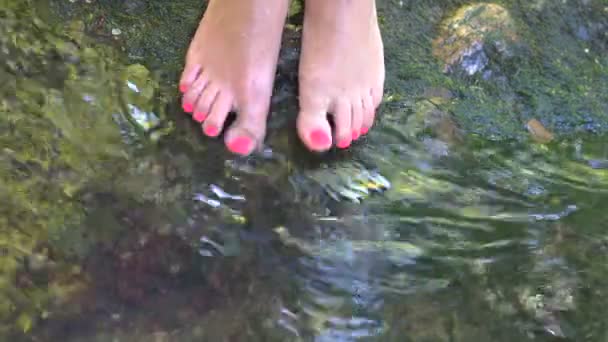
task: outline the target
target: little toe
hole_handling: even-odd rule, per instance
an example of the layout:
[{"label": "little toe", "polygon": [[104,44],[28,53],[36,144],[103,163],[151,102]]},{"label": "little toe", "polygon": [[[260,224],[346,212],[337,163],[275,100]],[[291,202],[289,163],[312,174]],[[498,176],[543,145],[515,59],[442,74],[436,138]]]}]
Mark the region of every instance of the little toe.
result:
[{"label": "little toe", "polygon": [[333,109],[333,114],[335,126],[336,146],[342,149],[346,148],[350,146],[353,138],[352,129],[352,104],[348,99],[342,98],[337,100]]},{"label": "little toe", "polygon": [[327,119],[327,109],[318,107],[303,107],[300,112],[297,118],[297,129],[299,137],[306,147],[313,151],[321,152],[329,150],[332,145],[332,139],[331,128]]},{"label": "little toe", "polygon": [[351,123],[352,139],[353,141],[357,140],[360,136],[361,132],[363,117],[363,101],[359,98],[355,98],[352,102],[352,114]]},{"label": "little toe", "polygon": [[186,93],[190,88],[197,78],[202,68],[200,64],[187,64],[184,69],[180,78],[179,89],[181,93]]},{"label": "little toe", "polygon": [[243,155],[248,155],[254,151],[263,141],[266,130],[266,124],[268,113],[268,109],[260,108],[256,110],[255,108],[242,108],[237,115],[237,119],[230,127],[226,133],[224,140],[228,150],[236,154]]},{"label": "little toe", "polygon": [[217,137],[220,133],[223,127],[227,117],[232,107],[233,102],[233,98],[228,91],[219,91],[217,95],[214,100],[210,105],[210,109],[208,112],[209,114],[205,121],[203,125],[203,130],[204,134],[210,137]]}]

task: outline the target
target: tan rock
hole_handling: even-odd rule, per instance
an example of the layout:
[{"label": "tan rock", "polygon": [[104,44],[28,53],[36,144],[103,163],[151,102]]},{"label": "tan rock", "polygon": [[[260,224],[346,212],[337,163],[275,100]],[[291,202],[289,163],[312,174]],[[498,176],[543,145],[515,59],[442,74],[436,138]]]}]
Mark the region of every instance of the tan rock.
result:
[{"label": "tan rock", "polygon": [[444,72],[451,72],[459,67],[470,75],[474,74],[483,69],[488,63],[487,57],[483,51],[485,45],[491,42],[500,52],[507,52],[509,45],[519,40],[514,22],[509,12],[502,6],[491,3],[479,3],[465,6],[461,8],[451,17],[445,20],[441,25],[440,34],[433,42],[433,54],[444,63]]},{"label": "tan rock", "polygon": [[530,133],[533,140],[539,143],[543,143],[543,144],[551,142],[554,138],[554,134],[544,127],[541,122],[536,119],[532,119],[526,123],[526,127]]}]

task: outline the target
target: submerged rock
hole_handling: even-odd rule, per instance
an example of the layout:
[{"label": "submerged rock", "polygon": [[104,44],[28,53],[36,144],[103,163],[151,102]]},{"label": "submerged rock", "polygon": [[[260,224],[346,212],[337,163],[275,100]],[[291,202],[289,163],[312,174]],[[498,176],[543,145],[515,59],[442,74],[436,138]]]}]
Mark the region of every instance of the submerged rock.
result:
[{"label": "submerged rock", "polygon": [[[14,331],[16,321],[18,330],[27,331],[33,328],[37,321],[48,316],[51,304],[62,301],[81,288],[81,282],[63,282],[72,276],[73,266],[62,257],[94,245],[85,242],[82,233],[85,218],[89,215],[83,204],[87,190],[103,183],[105,192],[131,167],[130,161],[149,141],[149,134],[161,127],[164,116],[162,100],[156,95],[158,85],[142,65],[127,66],[114,48],[97,44],[87,39],[82,22],[69,22],[58,28],[41,19],[34,1],[4,1],[0,13],[0,76],[4,80],[0,89],[0,214],[0,231],[3,235],[0,275],[0,331]],[[43,264],[53,266],[31,268],[31,256],[48,260]],[[52,273],[52,280],[42,281],[39,273]]]},{"label": "submerged rock", "polygon": [[416,137],[431,138],[435,139],[449,146],[453,146],[463,141],[463,133],[451,114],[443,108],[447,102],[447,98],[437,97],[431,97],[429,98],[420,100],[415,103],[414,108],[414,113],[408,117],[405,129],[405,134],[412,138]]},{"label": "submerged rock", "polygon": [[344,200],[359,203],[373,193],[380,193],[391,188],[391,184],[386,178],[376,171],[368,170],[364,165],[354,162],[338,164],[307,172],[303,175],[306,181],[307,186],[304,188],[319,186],[332,198],[337,201]]}]

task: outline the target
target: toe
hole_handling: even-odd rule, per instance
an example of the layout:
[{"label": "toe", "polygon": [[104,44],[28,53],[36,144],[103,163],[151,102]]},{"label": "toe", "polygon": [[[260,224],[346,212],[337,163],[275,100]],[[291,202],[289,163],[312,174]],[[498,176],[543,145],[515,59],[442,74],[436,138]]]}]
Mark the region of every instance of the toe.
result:
[{"label": "toe", "polygon": [[244,155],[249,155],[254,149],[262,144],[265,135],[268,112],[268,108],[260,107],[246,107],[240,108],[235,122],[230,127],[226,133],[224,141],[228,149],[235,154]]},{"label": "toe", "polygon": [[210,104],[209,116],[205,121],[203,125],[203,131],[207,136],[211,137],[215,137],[219,135],[224,125],[226,119],[232,107],[233,102],[233,98],[228,91],[219,91],[212,104]]},{"label": "toe", "polygon": [[327,109],[320,106],[303,106],[297,118],[297,126],[298,134],[301,140],[310,150],[320,152],[325,151],[330,149],[332,145],[332,141],[331,128],[327,119]]},{"label": "toe", "polygon": [[197,122],[201,123],[209,116],[211,108],[219,93],[219,88],[212,82],[207,84],[206,88],[204,89],[195,105],[193,117]]},{"label": "toe", "polygon": [[203,122],[207,116],[209,112],[209,107],[215,97],[217,93],[217,88],[213,87],[209,87],[211,82],[207,73],[203,72],[197,80],[192,87],[192,91],[196,91],[200,93],[199,97],[195,103],[193,114],[193,119],[199,123]]},{"label": "toe", "polygon": [[189,90],[192,84],[194,83],[202,69],[200,64],[195,64],[187,63],[182,73],[179,84],[179,88],[180,92],[185,93]]},{"label": "toe", "polygon": [[352,110],[351,127],[352,141],[356,140],[360,137],[361,133],[362,124],[363,118],[363,101],[359,98],[355,98],[352,102]]},{"label": "toe", "polygon": [[185,92],[183,97],[182,98],[182,108],[185,113],[193,113],[196,104],[201,94],[202,93],[193,88],[193,85],[196,84],[196,80],[194,83],[190,85],[187,92]]},{"label": "toe", "polygon": [[371,93],[366,96],[364,96],[362,100],[363,106],[363,114],[362,121],[361,134],[364,135],[370,130],[373,125],[375,116],[375,109],[374,102]]},{"label": "toe", "polygon": [[205,89],[208,84],[209,80],[206,73],[202,72],[199,76],[191,85],[185,93],[182,99],[182,107],[185,113],[194,113],[193,117],[198,121],[197,119],[200,115],[196,107],[199,100]]},{"label": "toe", "polygon": [[337,100],[333,109],[333,113],[335,125],[336,146],[339,148],[345,148],[349,147],[352,141],[352,104],[347,98],[342,98]]}]

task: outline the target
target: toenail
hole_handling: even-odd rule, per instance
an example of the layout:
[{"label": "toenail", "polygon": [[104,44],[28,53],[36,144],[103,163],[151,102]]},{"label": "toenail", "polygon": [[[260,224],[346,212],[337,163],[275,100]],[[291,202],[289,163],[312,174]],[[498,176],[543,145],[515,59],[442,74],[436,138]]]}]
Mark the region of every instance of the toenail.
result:
[{"label": "toenail", "polygon": [[338,148],[344,149],[350,146],[351,142],[352,141],[348,139],[344,139],[340,141],[339,141],[337,145]]},{"label": "toenail", "polygon": [[193,119],[199,123],[201,123],[205,120],[206,116],[206,114],[202,112],[195,112],[193,116]]},{"label": "toenail", "polygon": [[183,109],[186,113],[190,113],[192,112],[194,108],[192,104],[186,103],[183,104]]},{"label": "toenail", "polygon": [[365,127],[362,127],[361,130],[361,135],[364,135],[368,133],[369,132],[369,128]]},{"label": "toenail", "polygon": [[352,139],[353,141],[358,139],[359,137],[359,132],[355,131],[353,131],[352,134]]},{"label": "toenail", "polygon": [[311,132],[310,137],[311,141],[315,144],[319,146],[325,146],[330,144],[331,140],[325,132],[319,129],[318,129]]},{"label": "toenail", "polygon": [[205,127],[204,128],[204,133],[208,136],[212,137],[216,137],[219,133],[219,129],[214,125],[209,125]]},{"label": "toenail", "polygon": [[182,94],[183,93],[187,92],[188,86],[184,84],[180,84],[179,86],[179,90]]},{"label": "toenail", "polygon": [[249,137],[238,137],[230,141],[227,145],[229,150],[234,153],[242,155],[247,155],[249,152],[252,141]]}]

